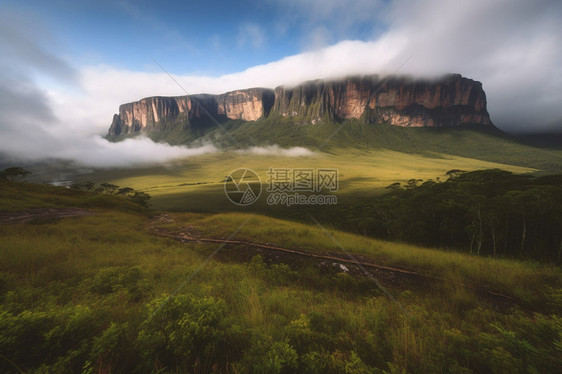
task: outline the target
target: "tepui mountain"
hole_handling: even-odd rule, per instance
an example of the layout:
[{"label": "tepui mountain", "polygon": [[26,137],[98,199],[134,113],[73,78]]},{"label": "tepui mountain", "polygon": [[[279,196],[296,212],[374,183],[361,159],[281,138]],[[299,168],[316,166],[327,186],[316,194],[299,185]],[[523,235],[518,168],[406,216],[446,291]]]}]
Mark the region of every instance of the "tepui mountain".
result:
[{"label": "tepui mountain", "polygon": [[487,108],[486,96],[481,83],[457,74],[451,74],[435,80],[427,80],[404,77],[387,78],[376,75],[351,77],[338,80],[325,80],[309,81],[293,87],[281,86],[274,89],[262,88],[241,89],[217,95],[201,94],[172,97],[151,97],[119,106],[119,113],[115,114],[108,133],[108,139],[154,131],[169,130],[170,126],[182,125],[186,132],[193,126],[234,121],[257,121],[261,119],[278,117],[291,120],[296,123],[312,125],[325,122],[340,122],[353,119],[375,124],[381,123],[404,127],[456,127],[469,125],[474,126],[493,127]]}]

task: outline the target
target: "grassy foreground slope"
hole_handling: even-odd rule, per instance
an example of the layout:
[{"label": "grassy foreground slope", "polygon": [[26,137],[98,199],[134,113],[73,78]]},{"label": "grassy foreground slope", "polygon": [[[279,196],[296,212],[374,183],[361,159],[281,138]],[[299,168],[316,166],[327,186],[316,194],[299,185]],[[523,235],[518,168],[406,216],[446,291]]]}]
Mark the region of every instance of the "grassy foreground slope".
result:
[{"label": "grassy foreground slope", "polygon": [[[1,182],[0,187],[0,210],[14,212],[31,208],[88,209],[92,215],[54,220],[35,220],[0,226],[0,364],[1,372],[270,372],[396,373],[407,372],[558,372],[562,366],[562,275],[558,267],[511,261],[486,259],[370,239],[329,229],[329,234],[348,251],[381,264],[404,267],[424,274],[423,281],[386,277],[381,273],[372,273],[384,285],[385,294],[373,279],[343,271],[341,267],[312,262],[269,263],[257,255],[248,260],[239,254],[245,249],[226,245],[215,254],[218,244],[190,242],[183,243],[151,234],[155,224],[153,213],[117,197],[36,185]],[[225,238],[236,232],[235,238],[316,252],[341,252],[341,248],[320,227],[242,213],[210,214],[168,214],[169,220],[158,225],[170,231],[191,230],[204,237]],[[504,296],[488,297],[477,290],[492,290]]]}]

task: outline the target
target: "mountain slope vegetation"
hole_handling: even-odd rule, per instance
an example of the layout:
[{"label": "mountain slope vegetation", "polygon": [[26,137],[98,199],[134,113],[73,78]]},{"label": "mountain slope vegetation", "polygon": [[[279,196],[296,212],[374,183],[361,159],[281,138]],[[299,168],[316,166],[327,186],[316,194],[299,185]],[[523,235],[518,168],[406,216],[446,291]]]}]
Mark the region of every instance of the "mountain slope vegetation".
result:
[{"label": "mountain slope vegetation", "polygon": [[253,146],[262,146],[274,144],[284,147],[292,147],[299,146],[322,151],[331,152],[348,148],[368,150],[388,149],[393,151],[437,157],[441,155],[451,155],[493,162],[534,168],[550,173],[562,173],[562,150],[535,147],[524,144],[494,128],[469,127],[459,128],[406,128],[383,124],[368,124],[353,120],[340,123],[324,123],[313,125],[296,123],[289,119],[277,119],[263,119],[253,122],[230,121],[219,126],[213,125],[206,127],[189,130],[180,126],[167,130],[150,131],[144,134],[156,141],[177,145],[184,144],[193,145],[211,143],[225,149],[241,149]]},{"label": "mountain slope vegetation", "polygon": [[[361,373],[430,372],[557,372],[562,364],[561,352],[562,336],[561,311],[562,275],[558,267],[519,261],[487,258],[383,241],[308,224],[243,213],[195,214],[159,214],[114,195],[0,180],[0,209],[11,214],[34,209],[86,209],[92,214],[65,218],[0,224],[0,367],[3,372],[256,372],[334,372]],[[370,277],[354,266],[284,257],[251,248],[165,238],[154,234],[156,228],[180,234],[186,230],[201,236],[218,239],[232,237],[258,243],[266,242],[315,253],[342,253],[338,242],[351,254],[382,265],[399,267],[417,272],[422,278],[410,278],[372,270]]]}]

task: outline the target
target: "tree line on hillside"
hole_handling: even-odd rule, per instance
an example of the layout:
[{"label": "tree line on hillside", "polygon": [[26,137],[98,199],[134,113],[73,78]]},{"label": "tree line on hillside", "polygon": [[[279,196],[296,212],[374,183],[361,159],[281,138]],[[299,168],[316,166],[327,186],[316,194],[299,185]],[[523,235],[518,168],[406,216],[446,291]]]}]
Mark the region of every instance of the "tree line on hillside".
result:
[{"label": "tree line on hillside", "polygon": [[443,182],[411,180],[404,185],[397,182],[387,187],[389,192],[381,196],[344,209],[345,224],[351,229],[367,235],[385,239],[401,241],[426,246],[461,249],[476,255],[510,257],[562,263],[562,175],[553,175],[536,178],[529,175],[521,175],[497,169],[468,172],[453,169],[447,173],[449,179]]},{"label": "tree line on hillside", "polygon": [[25,177],[32,173],[20,167],[10,167],[0,171],[0,180],[4,180],[17,181],[25,179]]},{"label": "tree line on hillside", "polygon": [[117,185],[105,182],[98,185],[92,182],[84,182],[82,183],[78,183],[71,185],[71,188],[76,189],[96,192],[111,195],[121,196],[133,202],[145,207],[148,207],[148,201],[151,197],[148,193],[136,190],[130,187],[121,187]]},{"label": "tree line on hillside", "polygon": [[[69,186],[74,189],[82,190],[111,195],[115,195],[123,197],[130,201],[145,207],[148,207],[148,201],[151,197],[149,194],[141,191],[137,191],[130,187],[122,187],[109,183],[102,183],[98,185],[92,182],[85,182],[81,183],[76,183]],[[27,175],[32,173],[21,167],[10,167],[0,171],[0,180],[15,181],[23,181]]]}]

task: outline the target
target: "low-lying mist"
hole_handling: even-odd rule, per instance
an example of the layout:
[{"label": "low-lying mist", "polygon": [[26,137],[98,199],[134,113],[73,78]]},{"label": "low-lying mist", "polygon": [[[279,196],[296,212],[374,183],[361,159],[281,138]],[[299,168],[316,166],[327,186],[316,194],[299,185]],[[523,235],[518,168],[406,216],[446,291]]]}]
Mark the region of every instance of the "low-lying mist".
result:
[{"label": "low-lying mist", "polygon": [[287,157],[295,157],[310,156],[314,155],[314,152],[306,148],[302,147],[297,147],[283,148],[278,145],[274,144],[275,145],[259,146],[255,146],[240,150],[234,151],[240,154],[270,155],[282,156]]},{"label": "low-lying mist", "polygon": [[[224,149],[208,141],[202,143],[198,142],[188,145],[171,145],[167,143],[156,142],[149,138],[144,136],[126,139],[119,142],[111,142],[98,135],[75,139],[57,140],[57,147],[44,148],[36,147],[30,152],[11,152],[0,157],[0,165],[33,165],[50,160],[80,168],[131,168],[159,164],[163,164],[176,160],[190,157],[227,151],[242,154],[267,155],[289,157],[313,156],[315,152],[303,147],[297,147],[283,148],[278,145],[255,146],[243,149]],[[53,139],[47,144],[54,144]]]}]

